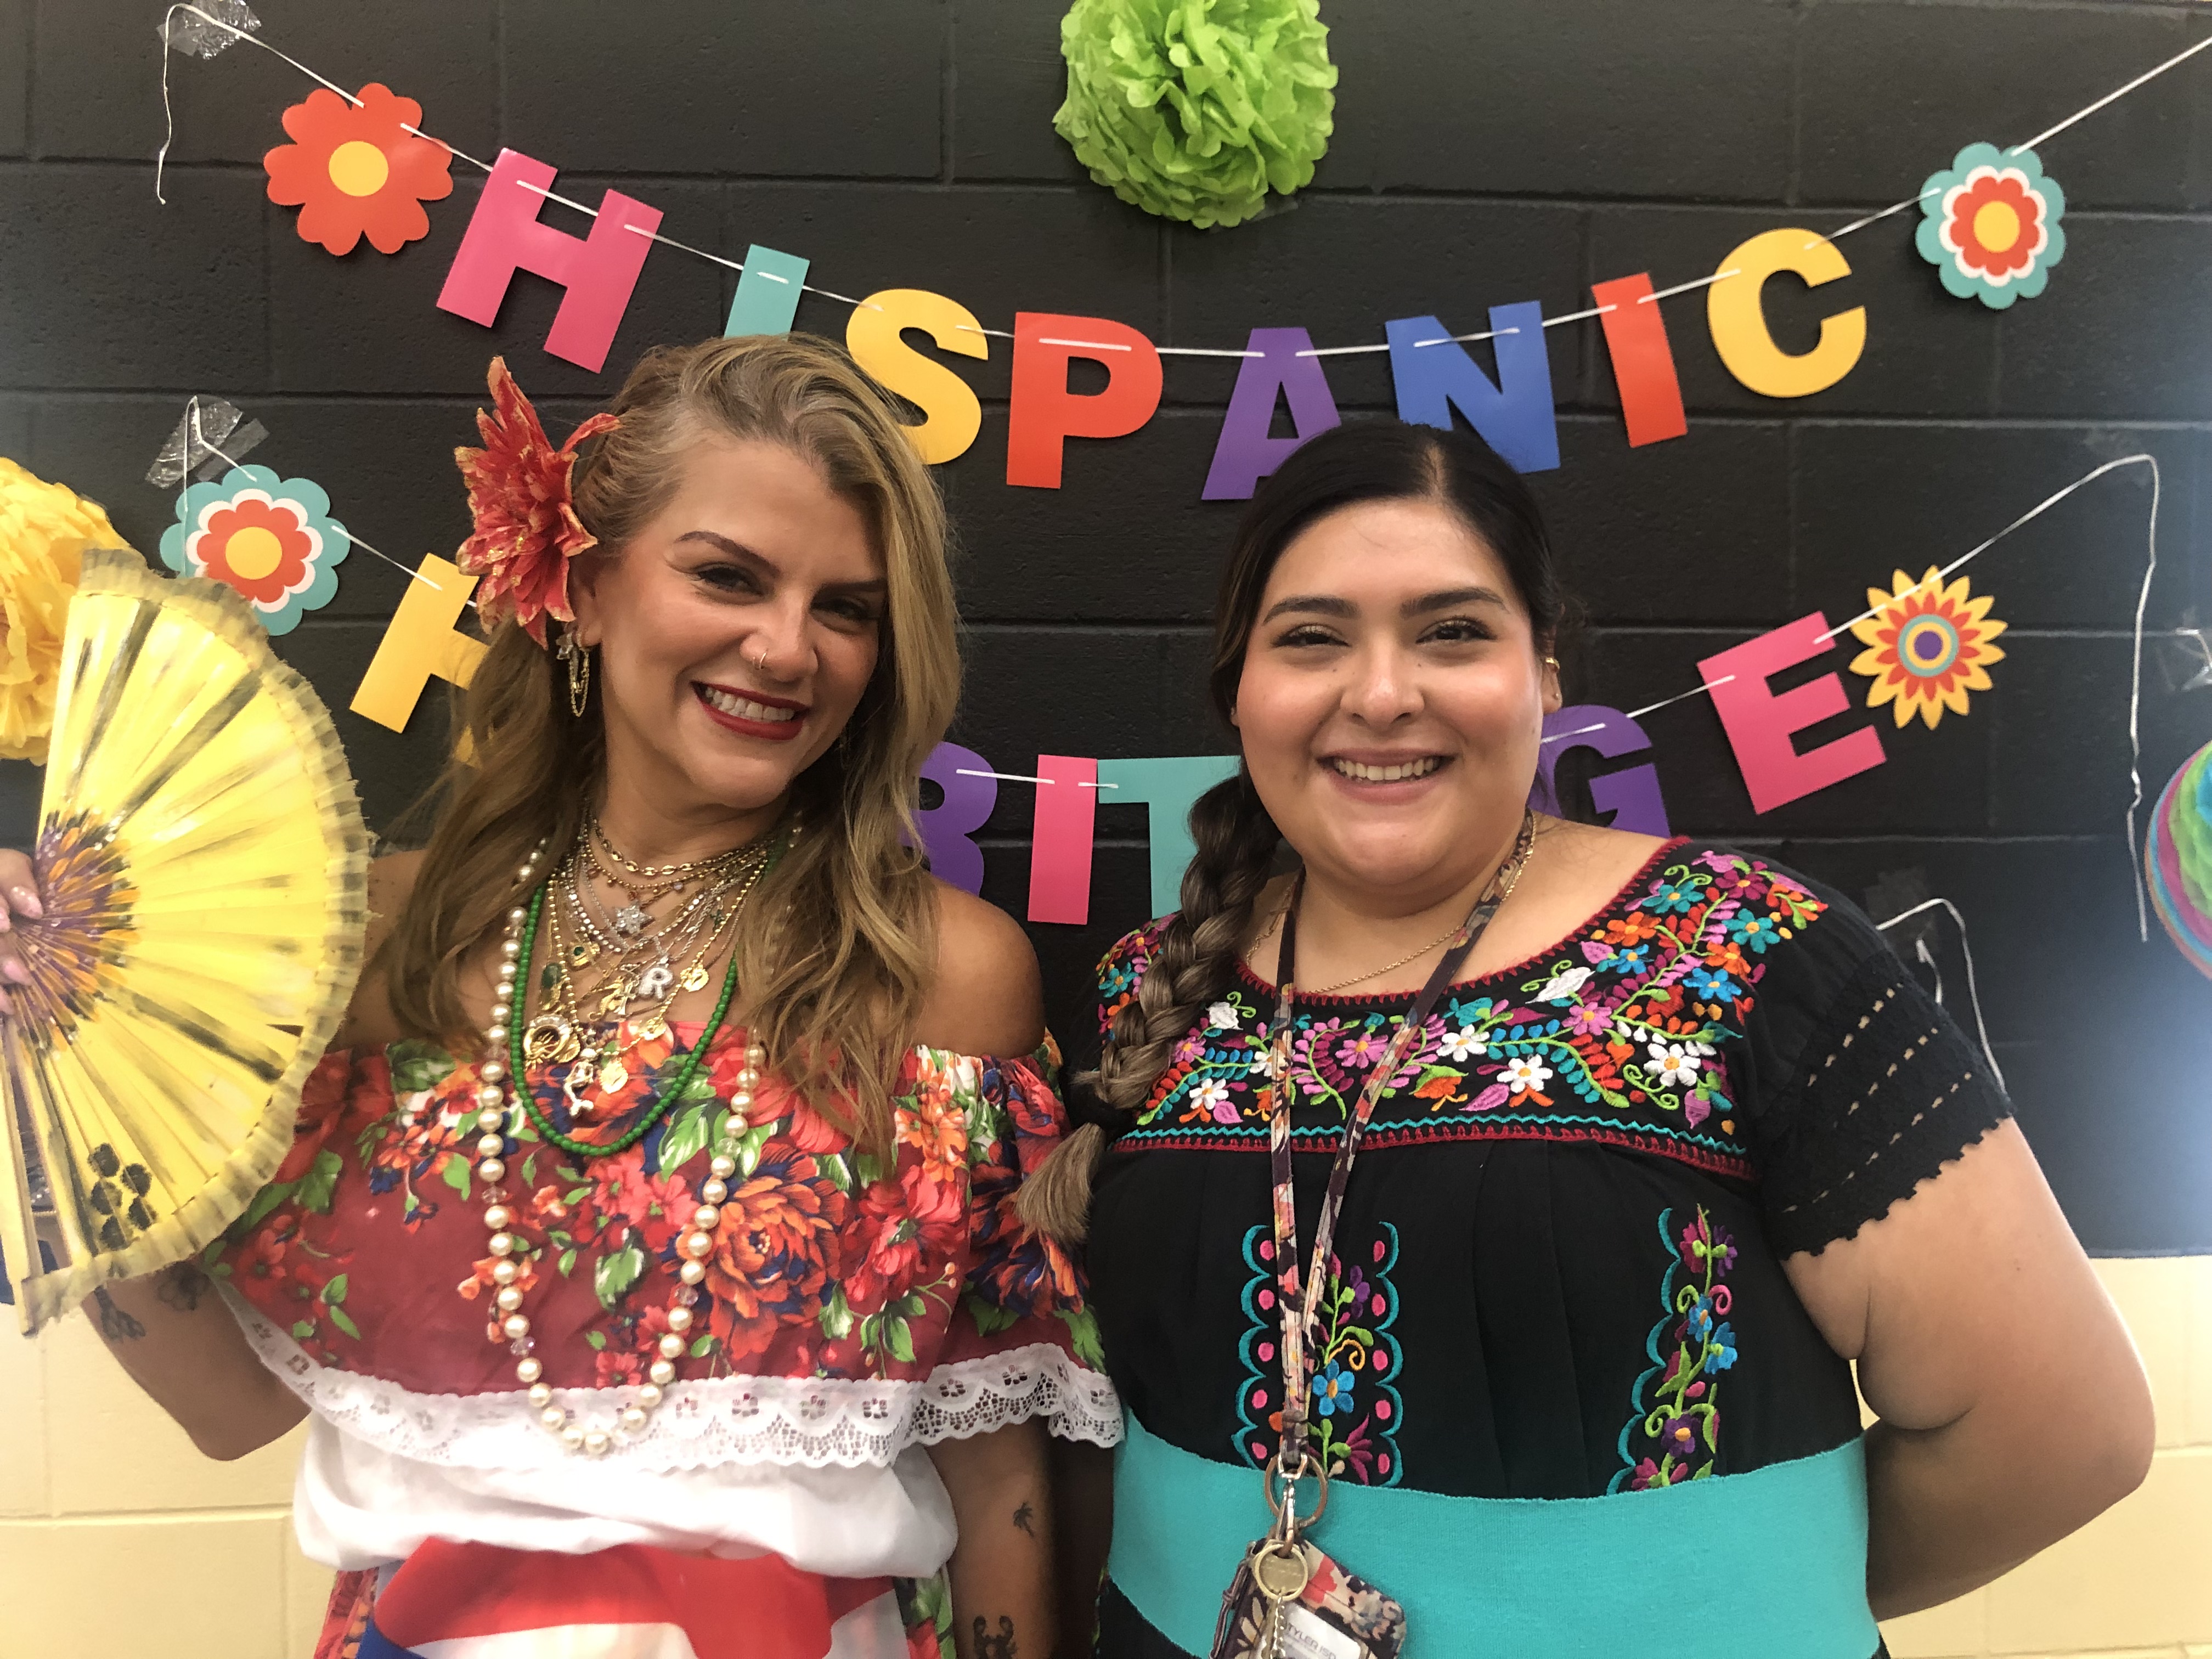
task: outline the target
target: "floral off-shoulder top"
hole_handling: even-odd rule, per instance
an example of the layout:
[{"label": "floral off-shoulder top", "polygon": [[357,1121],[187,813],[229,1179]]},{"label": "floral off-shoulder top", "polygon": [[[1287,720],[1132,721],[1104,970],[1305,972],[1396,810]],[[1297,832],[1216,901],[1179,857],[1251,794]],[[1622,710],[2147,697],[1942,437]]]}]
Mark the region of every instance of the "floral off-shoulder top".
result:
[{"label": "floral off-shoulder top", "polygon": [[[477,1062],[405,1041],[378,1052],[332,1052],[309,1079],[289,1159],[209,1259],[265,1361],[309,1403],[316,1418],[295,1507],[303,1544],[333,1566],[358,1569],[404,1559],[422,1539],[462,1534],[513,1547],[580,1550],[622,1543],[776,1552],[811,1571],[927,1575],[951,1548],[941,1487],[912,1464],[920,1447],[1040,1416],[1068,1437],[1111,1443],[1120,1417],[1074,1266],[1014,1214],[1018,1186],[1064,1133],[1053,1049],[1012,1060],[914,1048],[894,1088],[897,1143],[887,1157],[863,1150],[771,1072],[732,1132],[738,1156],[676,1379],[643,1431],[599,1459],[579,1458],[539,1424],[495,1321],[482,1184],[475,1172]],[[725,1029],[674,1107],[634,1146],[586,1160],[540,1140],[526,1122],[505,1154],[534,1352],[559,1403],[580,1419],[611,1419],[658,1356],[677,1276],[677,1252],[744,1060],[745,1032]],[[584,1091],[592,1113],[572,1120],[556,1077],[534,1068],[527,1080],[551,1121],[578,1140],[617,1141],[681,1070],[682,1027],[634,1043],[623,1089]]]}]

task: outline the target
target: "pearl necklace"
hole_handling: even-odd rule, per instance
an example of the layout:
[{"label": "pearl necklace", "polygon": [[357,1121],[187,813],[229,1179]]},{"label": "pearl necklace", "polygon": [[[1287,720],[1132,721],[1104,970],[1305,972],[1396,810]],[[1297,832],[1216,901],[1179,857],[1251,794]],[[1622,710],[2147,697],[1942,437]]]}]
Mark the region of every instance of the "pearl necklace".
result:
[{"label": "pearl necklace", "polygon": [[[701,1200],[678,1244],[680,1264],[666,1316],[668,1326],[643,1383],[610,1427],[586,1427],[556,1402],[538,1357],[520,1283],[526,1262],[516,1260],[526,1243],[511,1230],[517,1218],[504,1187],[507,1140],[526,1121],[525,1079],[511,1075],[507,1063],[509,1026],[518,1000],[516,979],[530,908],[518,905],[509,911],[491,1019],[485,1031],[489,1056],[478,1069],[477,1174],[485,1183],[485,1212],[499,1332],[518,1358],[515,1371],[542,1425],[568,1449],[596,1457],[644,1431],[675,1376],[676,1362],[685,1352],[714,1237],[729,1179],[738,1169],[732,1124],[743,1124],[766,1056],[761,1045],[750,1041],[720,1126],[708,1180],[698,1189]],[[517,872],[520,887],[527,892],[536,879],[546,848],[542,841]],[[702,1034],[702,1043],[712,1040],[713,1030]]]}]

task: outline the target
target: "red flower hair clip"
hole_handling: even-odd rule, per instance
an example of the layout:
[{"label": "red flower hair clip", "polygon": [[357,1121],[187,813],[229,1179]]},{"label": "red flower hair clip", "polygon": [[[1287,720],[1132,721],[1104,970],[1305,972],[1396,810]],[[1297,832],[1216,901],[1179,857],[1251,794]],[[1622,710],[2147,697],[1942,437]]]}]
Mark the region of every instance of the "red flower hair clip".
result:
[{"label": "red flower hair clip", "polygon": [[487,379],[495,411],[477,411],[484,448],[457,447],[455,459],[467,484],[474,530],[455,555],[460,570],[483,578],[476,604],[488,625],[513,614],[541,647],[547,644],[544,617],[573,622],[568,588],[569,561],[597,543],[574,513],[570,482],[578,444],[617,427],[618,417],[603,411],[581,422],[557,450],[551,444],[535,411],[500,358],[493,359]]}]

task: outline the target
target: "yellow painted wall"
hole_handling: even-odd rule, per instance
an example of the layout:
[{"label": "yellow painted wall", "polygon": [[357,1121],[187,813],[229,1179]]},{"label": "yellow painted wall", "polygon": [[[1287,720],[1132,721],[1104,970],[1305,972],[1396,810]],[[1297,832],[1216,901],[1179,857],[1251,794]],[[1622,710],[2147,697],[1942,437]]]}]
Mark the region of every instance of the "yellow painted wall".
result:
[{"label": "yellow painted wall", "polygon": [[[75,1316],[36,1343],[0,1337],[0,1659],[74,1659],[112,1650],[118,1632],[138,1632],[123,1646],[161,1651],[169,1659],[308,1659],[330,1577],[296,1553],[288,1510],[297,1435],[230,1466],[205,1462],[106,1358],[86,1322]],[[2156,1396],[2160,1448],[2146,1486],[2088,1528],[1975,1595],[1888,1626],[1896,1659],[1978,1659],[2098,1655],[2104,1659],[2212,1659],[2212,1257],[2101,1261],[2098,1266],[2141,1346]]]}]

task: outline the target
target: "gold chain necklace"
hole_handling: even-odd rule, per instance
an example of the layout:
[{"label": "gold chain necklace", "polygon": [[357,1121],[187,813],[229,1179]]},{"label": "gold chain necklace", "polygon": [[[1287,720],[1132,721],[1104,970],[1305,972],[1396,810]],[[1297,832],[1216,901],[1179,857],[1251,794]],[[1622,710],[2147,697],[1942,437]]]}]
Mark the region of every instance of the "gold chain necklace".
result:
[{"label": "gold chain necklace", "polygon": [[[1490,879],[1499,883],[1499,903],[1510,897],[1526,866],[1534,846],[1534,812],[1526,811],[1514,848]],[[1378,977],[1415,961],[1445,944],[1458,930],[1460,923],[1456,922],[1431,942],[1382,966],[1310,991],[1301,988],[1301,995],[1326,995]],[[1279,927],[1290,901],[1287,895],[1283,907],[1278,909],[1267,932],[1271,934]]]}]

